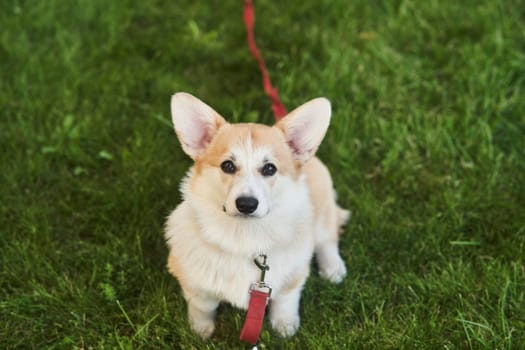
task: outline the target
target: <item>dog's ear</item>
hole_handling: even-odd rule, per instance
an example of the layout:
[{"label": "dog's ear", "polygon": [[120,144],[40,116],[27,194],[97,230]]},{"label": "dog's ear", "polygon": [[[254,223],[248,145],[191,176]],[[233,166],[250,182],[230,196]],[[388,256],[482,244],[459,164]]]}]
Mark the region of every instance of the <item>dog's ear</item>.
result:
[{"label": "dog's ear", "polygon": [[227,123],[215,110],[197,98],[190,94],[181,92],[172,96],[171,101],[171,111],[173,124],[177,135],[185,153],[189,155],[192,159],[197,160],[204,152],[220,127]]},{"label": "dog's ear", "polygon": [[331,114],[331,105],[328,99],[324,98],[316,98],[302,105],[294,110],[278,122],[276,126],[282,130],[285,136],[286,140],[294,155],[294,158],[299,162],[304,164],[308,160],[313,157],[323,139],[329,125]]}]

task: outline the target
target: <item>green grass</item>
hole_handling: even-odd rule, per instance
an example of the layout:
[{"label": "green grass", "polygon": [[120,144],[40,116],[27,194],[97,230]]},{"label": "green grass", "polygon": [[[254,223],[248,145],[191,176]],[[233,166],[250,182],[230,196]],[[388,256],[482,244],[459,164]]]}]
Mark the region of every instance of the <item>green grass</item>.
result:
[{"label": "green grass", "polygon": [[[256,36],[274,82],[289,109],[321,94],[331,99],[334,111],[331,127],[319,154],[332,170],[341,203],[355,214],[341,240],[341,248],[350,274],[341,286],[333,286],[313,274],[306,285],[301,303],[302,326],[294,339],[282,340],[266,324],[260,349],[525,349],[525,2],[521,0],[495,1],[335,1],[277,2],[258,0]],[[259,71],[247,48],[241,16],[243,2],[165,1],[5,1],[0,6],[0,349],[154,349],[246,349],[237,339],[244,314],[226,305],[220,307],[215,338],[204,343],[190,332],[180,288],[164,267],[167,254],[162,232],[165,216],[179,203],[178,184],[191,162],[181,151],[170,124],[169,99],[175,91],[188,91],[203,99],[232,121],[272,121],[269,104],[261,89]]]}]

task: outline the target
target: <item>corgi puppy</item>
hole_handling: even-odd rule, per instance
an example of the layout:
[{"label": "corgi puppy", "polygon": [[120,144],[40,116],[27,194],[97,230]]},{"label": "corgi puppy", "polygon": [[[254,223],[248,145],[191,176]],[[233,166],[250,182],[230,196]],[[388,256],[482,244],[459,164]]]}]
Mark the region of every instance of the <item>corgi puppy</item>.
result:
[{"label": "corgi puppy", "polygon": [[169,249],[168,270],[179,282],[188,305],[189,322],[192,329],[204,339],[213,334],[215,313],[220,302],[226,302],[244,310],[248,307],[250,286],[259,280],[261,271],[254,263],[253,259],[261,254],[266,255],[269,268],[265,282],[273,288],[269,305],[269,316],[272,327],[283,336],[292,336],[300,325],[299,304],[301,291],[309,274],[311,260],[315,253],[321,276],[334,283],[340,283],[347,273],[338,249],[339,228],[349,219],[349,212],[336,205],[335,193],[329,172],[320,160],[314,156],[327,130],[331,115],[331,103],[325,98],[314,99],[297,108],[272,126],[248,123],[242,124],[229,124],[213,109],[192,95],[185,93],[176,93],[171,100],[172,121],[183,150],[194,162],[181,184],[182,201],[166,220],[165,235]]}]

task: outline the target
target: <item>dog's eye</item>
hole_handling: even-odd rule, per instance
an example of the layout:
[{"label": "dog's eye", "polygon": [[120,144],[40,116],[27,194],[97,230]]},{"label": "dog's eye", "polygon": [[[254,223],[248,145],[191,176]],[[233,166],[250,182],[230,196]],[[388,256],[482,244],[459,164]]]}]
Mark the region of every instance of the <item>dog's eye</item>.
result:
[{"label": "dog's eye", "polygon": [[236,169],[235,165],[234,164],[231,160],[225,160],[227,161],[223,161],[220,166],[221,168],[224,173],[231,174],[235,173]]},{"label": "dog's eye", "polygon": [[276,173],[277,169],[275,165],[271,163],[267,163],[262,167],[261,172],[261,174],[264,176],[272,176]]}]

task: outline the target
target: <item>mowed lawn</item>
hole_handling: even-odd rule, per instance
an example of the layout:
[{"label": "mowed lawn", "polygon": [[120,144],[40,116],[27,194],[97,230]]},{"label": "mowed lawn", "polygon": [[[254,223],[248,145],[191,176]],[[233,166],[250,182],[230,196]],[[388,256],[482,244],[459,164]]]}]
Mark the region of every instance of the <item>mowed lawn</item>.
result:
[{"label": "mowed lawn", "polygon": [[[302,325],[295,338],[282,339],[265,324],[259,349],[525,349],[525,0],[327,1],[282,2],[257,0],[256,37],[275,84],[289,110],[316,96],[327,96],[333,104],[333,120],[319,155],[331,169],[341,205],[353,211],[353,217],[341,238],[341,249],[350,274],[341,285],[332,285],[318,277],[315,266],[303,292],[301,307]],[[191,163],[178,144],[169,119],[169,99],[174,92],[187,91],[206,101],[231,121],[272,123],[273,119],[256,64],[248,51],[242,19],[242,1],[172,1],[78,0],[20,1],[8,0],[0,3],[0,349],[248,349],[238,338],[245,313],[226,305],[220,306],[214,338],[203,342],[189,330],[181,289],[165,268],[167,253],[162,231],[165,217],[180,202],[178,184]]]}]

